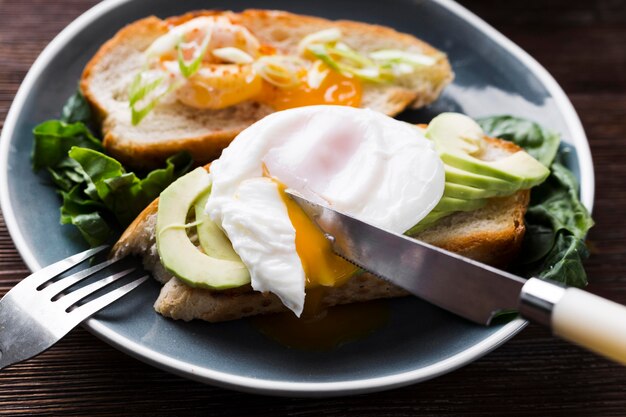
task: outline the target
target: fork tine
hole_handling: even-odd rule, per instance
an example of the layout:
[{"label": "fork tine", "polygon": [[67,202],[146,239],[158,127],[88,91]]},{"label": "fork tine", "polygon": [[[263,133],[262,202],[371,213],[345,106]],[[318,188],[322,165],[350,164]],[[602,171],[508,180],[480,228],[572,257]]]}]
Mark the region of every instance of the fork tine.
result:
[{"label": "fork tine", "polygon": [[55,301],[58,307],[65,310],[80,301],[94,292],[110,284],[135,271],[137,268],[130,268],[123,271],[102,279],[101,279],[70,293]]},{"label": "fork tine", "polygon": [[51,299],[62,291],[101,270],[121,260],[122,258],[118,259],[111,259],[66,277],[49,285],[41,290],[41,295],[47,299]]},{"label": "fork tine", "polygon": [[28,281],[22,281],[34,286],[37,288],[49,280],[75,266],[87,259],[103,251],[109,247],[108,245],[103,245],[98,247],[87,250],[64,259],[46,267],[30,275]]},{"label": "fork tine", "polygon": [[146,281],[150,276],[145,275],[112,291],[86,303],[78,307],[70,312],[69,315],[77,324],[84,320],[128,293]]}]

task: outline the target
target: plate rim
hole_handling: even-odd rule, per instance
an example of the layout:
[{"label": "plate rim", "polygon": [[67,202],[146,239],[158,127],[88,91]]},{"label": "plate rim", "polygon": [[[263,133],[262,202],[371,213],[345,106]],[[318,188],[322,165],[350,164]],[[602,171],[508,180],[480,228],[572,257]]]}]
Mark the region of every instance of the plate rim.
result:
[{"label": "plate rim", "polygon": [[[454,370],[483,356],[510,339],[527,325],[526,321],[518,318],[473,346],[434,364],[414,370],[381,377],[332,382],[296,382],[251,378],[200,367],[168,356],[143,346],[115,332],[96,319],[92,318],[83,323],[83,327],[102,340],[120,350],[142,361],[169,372],[200,382],[251,393],[282,396],[293,395],[315,397],[324,397],[364,393],[395,388],[427,380]],[[498,44],[530,69],[548,90],[570,130],[569,138],[576,148],[581,180],[581,200],[591,213],[593,207],[595,187],[595,179],[592,158],[588,141],[580,119],[566,94],[547,70],[526,52],[490,25],[467,9],[451,0],[428,0],[439,5],[468,23]],[[50,61],[76,33],[107,12],[134,0],[105,0],[86,11],[67,26],[44,48],[29,70],[18,90],[11,105],[0,134],[0,172],[7,173],[10,140],[13,136],[17,119],[29,92]],[[17,249],[28,268],[32,271],[40,270],[42,266],[31,251],[17,224],[17,219],[9,198],[9,188],[8,175],[1,175],[0,180],[0,205],[8,231]]]}]

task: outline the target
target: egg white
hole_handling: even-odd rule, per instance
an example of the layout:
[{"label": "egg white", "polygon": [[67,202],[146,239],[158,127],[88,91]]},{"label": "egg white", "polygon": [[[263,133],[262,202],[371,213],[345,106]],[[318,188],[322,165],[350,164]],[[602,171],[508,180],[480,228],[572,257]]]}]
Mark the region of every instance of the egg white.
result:
[{"label": "egg white", "polygon": [[263,177],[264,166],[274,178],[309,198],[319,201],[362,220],[393,232],[402,233],[416,224],[434,208],[443,194],[445,177],[443,165],[433,146],[420,129],[370,110],[339,106],[309,106],[275,113],[250,126],[240,134],[211,166],[213,182],[211,195],[205,210],[224,231],[251,274],[252,286],[255,290],[272,292],[299,317],[302,311],[305,297],[305,274],[295,247],[295,231],[275,182]]}]

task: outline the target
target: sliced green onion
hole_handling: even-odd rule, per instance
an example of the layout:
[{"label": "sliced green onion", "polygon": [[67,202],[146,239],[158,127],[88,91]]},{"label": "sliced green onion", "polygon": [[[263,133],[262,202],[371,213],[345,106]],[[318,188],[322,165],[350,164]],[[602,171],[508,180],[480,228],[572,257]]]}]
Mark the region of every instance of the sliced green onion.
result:
[{"label": "sliced green onion", "polygon": [[289,88],[294,87],[300,84],[300,79],[297,72],[306,66],[303,61],[297,57],[280,55],[272,55],[259,58],[254,64],[255,71],[266,81],[281,88]]},{"label": "sliced green onion", "polygon": [[415,66],[432,66],[437,62],[437,58],[429,55],[416,53],[412,53],[400,50],[379,50],[369,54],[370,58],[376,61],[393,61],[406,63]]},{"label": "sliced green onion", "polygon": [[400,50],[379,50],[369,54],[369,57],[379,64],[385,71],[388,71],[395,76],[400,76],[413,73],[418,69],[422,67],[428,67],[433,65],[437,62],[437,58],[432,56],[416,53],[412,53]]},{"label": "sliced green onion", "polygon": [[143,108],[139,110],[136,109],[135,106],[131,106],[131,122],[133,126],[138,125],[154,108],[160,99],[160,96],[158,99],[154,99]]},{"label": "sliced green onion", "polygon": [[313,44],[307,47],[308,51],[321,60],[332,69],[341,73],[347,76],[354,76],[367,81],[378,83],[388,82],[391,78],[389,74],[382,72],[380,67],[366,57],[359,54],[344,44],[339,44],[335,47],[329,45]]},{"label": "sliced green onion", "polygon": [[313,44],[308,46],[307,45],[307,50],[313,54],[317,58],[323,62],[332,69],[336,71],[341,72],[341,68],[339,66],[337,61],[330,57],[327,46],[320,44]]},{"label": "sliced green onion", "polygon": [[301,40],[298,45],[298,52],[301,56],[307,51],[308,47],[313,44],[324,44],[337,42],[341,38],[342,34],[340,30],[336,28],[332,28],[320,31],[308,35]]},{"label": "sliced green onion", "polygon": [[390,81],[390,80],[385,78],[386,74],[380,70],[380,68],[376,66],[372,66],[364,68],[356,68],[348,69],[349,72],[359,78],[365,80],[380,83]]},{"label": "sliced green onion", "polygon": [[332,52],[331,53],[338,56],[344,60],[348,65],[353,64],[353,66],[361,67],[367,67],[375,65],[372,61],[363,55],[358,53],[347,45],[343,43],[339,42],[335,46],[330,48]]},{"label": "sliced green onion", "polygon": [[154,108],[163,95],[159,95],[150,101],[142,109],[137,109],[137,104],[154,91],[161,85],[164,79],[163,77],[159,77],[153,80],[146,82],[146,72],[142,71],[136,75],[129,88],[129,105],[131,108],[131,119],[132,125],[136,125],[140,123],[143,118]]},{"label": "sliced green onion", "polygon": [[212,36],[212,32],[211,28],[207,28],[207,33],[200,47],[196,57],[189,63],[185,62],[183,55],[182,46],[181,48],[184,35],[177,44],[176,47],[178,55],[178,62],[180,69],[182,75],[186,78],[188,78],[195,74],[199,69],[203,59],[206,53]]},{"label": "sliced green onion", "polygon": [[164,87],[163,82],[165,78],[161,76],[152,80],[146,81],[147,75],[147,71],[142,71],[136,75],[129,88],[129,107],[131,107],[131,122],[133,126],[139,124],[144,117],[151,112],[161,99],[177,88],[179,84],[172,84],[159,93],[140,109],[137,108],[139,103],[145,100],[160,87]]},{"label": "sliced green onion", "polygon": [[254,58],[250,55],[242,50],[238,48],[232,47],[225,47],[212,50],[212,54],[216,57],[224,61],[236,64],[249,64],[253,62]]},{"label": "sliced green onion", "polygon": [[325,65],[323,61],[317,59],[313,64],[309,70],[307,74],[307,83],[311,88],[316,89],[323,83],[324,79],[329,75],[330,69],[321,69]]},{"label": "sliced green onion", "polygon": [[146,73],[147,72],[143,71],[136,75],[133,81],[129,87],[129,104],[133,106],[158,87],[163,81],[164,77],[159,77],[145,83]]}]

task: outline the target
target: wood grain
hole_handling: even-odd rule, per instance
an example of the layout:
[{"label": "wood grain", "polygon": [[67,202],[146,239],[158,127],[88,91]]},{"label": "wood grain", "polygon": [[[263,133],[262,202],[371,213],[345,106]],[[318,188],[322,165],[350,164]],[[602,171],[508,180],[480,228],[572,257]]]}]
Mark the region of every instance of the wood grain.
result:
[{"label": "wood grain", "polygon": [[[495,352],[457,371],[428,382],[383,393],[324,400],[270,398],[237,393],[204,385],[177,377],[143,364],[111,348],[82,329],[78,329],[43,355],[0,372],[0,415],[174,416],[205,414],[227,416],[261,415],[326,416],[358,415],[397,416],[431,415],[454,416],[626,416],[626,370],[551,337],[547,330],[530,325],[526,330]],[[589,138],[595,165],[597,184],[594,217],[597,223],[588,237],[593,254],[586,266],[592,281],[589,290],[626,304],[626,149],[626,2],[617,0],[582,1],[498,0],[464,0],[463,4],[500,30],[541,62],[564,88],[582,119]],[[0,128],[19,84],[37,55],[61,29],[95,2],[75,0],[0,0]],[[4,223],[0,218],[0,295],[28,273],[9,237]]]}]

